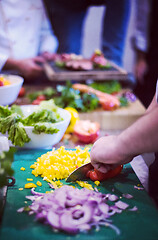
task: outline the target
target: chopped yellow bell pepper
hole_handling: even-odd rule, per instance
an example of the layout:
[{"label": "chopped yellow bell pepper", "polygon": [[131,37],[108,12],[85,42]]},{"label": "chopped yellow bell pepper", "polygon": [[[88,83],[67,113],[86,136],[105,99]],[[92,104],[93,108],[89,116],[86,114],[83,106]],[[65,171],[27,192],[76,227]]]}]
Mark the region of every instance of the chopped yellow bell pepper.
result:
[{"label": "chopped yellow bell pepper", "polygon": [[23,167],[20,168],[21,171],[25,171],[25,168]]},{"label": "chopped yellow bell pepper", "polygon": [[25,183],[25,188],[36,188],[37,187],[36,184],[32,183],[27,183],[26,185]]}]

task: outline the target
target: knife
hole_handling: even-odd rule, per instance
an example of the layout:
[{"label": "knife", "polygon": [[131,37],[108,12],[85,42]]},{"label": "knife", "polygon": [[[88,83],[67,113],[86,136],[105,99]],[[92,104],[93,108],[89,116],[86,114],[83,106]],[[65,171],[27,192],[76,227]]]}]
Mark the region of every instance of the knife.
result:
[{"label": "knife", "polygon": [[83,180],[87,179],[86,175],[88,171],[94,169],[94,168],[91,163],[87,163],[85,164],[80,167],[79,167],[72,172],[68,177],[66,180],[66,182],[75,182],[77,180]]}]

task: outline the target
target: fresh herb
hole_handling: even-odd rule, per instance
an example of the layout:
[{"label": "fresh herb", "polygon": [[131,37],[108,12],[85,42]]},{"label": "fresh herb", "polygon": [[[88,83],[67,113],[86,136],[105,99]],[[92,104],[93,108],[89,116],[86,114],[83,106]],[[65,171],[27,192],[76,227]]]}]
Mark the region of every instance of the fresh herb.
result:
[{"label": "fresh herb", "polygon": [[126,97],[121,97],[119,98],[120,104],[120,106],[123,107],[128,106],[128,101]]},{"label": "fresh herb", "polygon": [[23,124],[26,126],[34,126],[34,124],[41,122],[46,122],[55,123],[61,121],[62,119],[59,114],[57,114],[54,112],[50,110],[46,109],[40,109],[35,112],[34,112],[27,117],[23,119]]},{"label": "fresh herb", "polygon": [[14,104],[14,105],[11,106],[10,110],[14,113],[16,113],[22,117],[24,117],[23,113],[20,106]]},{"label": "fresh herb", "polygon": [[111,94],[113,93],[120,92],[122,88],[120,83],[118,81],[112,80],[114,81],[102,82],[104,83],[97,82],[91,83],[93,84],[89,85],[95,89],[99,90],[99,91]]},{"label": "fresh herb", "polygon": [[65,62],[61,61],[55,61],[55,65],[58,67],[63,68],[65,67]]},{"label": "fresh herb", "polygon": [[22,147],[25,144],[23,143],[27,143],[31,140],[30,139],[27,134],[25,130],[24,125],[20,122],[16,122],[18,123],[13,124],[10,128],[8,132],[8,139],[11,140],[11,141],[13,145]]},{"label": "fresh herb", "polygon": [[36,123],[34,126],[34,128],[32,132],[36,134],[39,134],[43,132],[47,134],[53,134],[58,132],[60,130],[56,128],[55,128],[53,124],[51,123],[46,122],[42,122],[40,123]]},{"label": "fresh herb", "polygon": [[81,92],[72,88],[72,84],[69,82],[67,82],[66,86],[60,86],[62,85],[57,86],[57,91],[60,96],[55,97],[54,100],[56,104],[57,105],[62,108],[68,107],[72,107],[78,110],[78,111],[85,112],[91,111],[97,108],[99,104],[99,101],[95,94],[79,93]]},{"label": "fresh herb", "polygon": [[56,92],[56,90],[54,88],[50,87],[47,88],[43,90],[34,92],[29,94],[28,97],[29,98],[31,102],[37,98],[38,96],[43,95],[45,96],[47,100],[53,97]]}]

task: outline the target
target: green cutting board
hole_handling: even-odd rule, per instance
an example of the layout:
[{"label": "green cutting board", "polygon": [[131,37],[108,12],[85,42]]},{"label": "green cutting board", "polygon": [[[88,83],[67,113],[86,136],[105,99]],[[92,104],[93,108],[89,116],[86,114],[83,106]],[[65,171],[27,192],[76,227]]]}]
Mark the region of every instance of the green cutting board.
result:
[{"label": "green cutting board", "polygon": [[[101,184],[98,188],[102,193],[113,193],[120,197],[120,199],[128,203],[130,207],[137,206],[139,211],[133,212],[126,210],[120,214],[114,215],[111,219],[113,220],[113,224],[117,226],[120,230],[122,234],[118,235],[110,227],[101,227],[99,231],[93,230],[86,234],[82,233],[76,235],[72,235],[61,232],[55,232],[48,226],[34,220],[34,215],[30,216],[26,213],[18,213],[17,209],[30,204],[31,202],[25,198],[26,195],[30,195],[30,189],[25,189],[21,191],[18,189],[24,187],[27,178],[33,178],[35,183],[39,180],[43,183],[42,187],[37,187],[37,191],[45,192],[50,189],[47,183],[40,177],[36,177],[31,174],[30,165],[40,156],[46,152],[46,150],[28,150],[30,151],[22,150],[24,151],[19,151],[15,154],[14,159],[13,166],[15,173],[16,182],[14,186],[8,188],[5,207],[0,232],[0,240],[53,240],[70,240],[74,239],[79,240],[121,240],[158,240],[158,211],[157,209],[145,190],[139,190],[134,187],[140,183],[129,163],[126,165],[120,175]],[[132,199],[121,198],[123,193],[129,193],[133,195]],[[20,167],[25,167],[27,171],[21,171]]]}]

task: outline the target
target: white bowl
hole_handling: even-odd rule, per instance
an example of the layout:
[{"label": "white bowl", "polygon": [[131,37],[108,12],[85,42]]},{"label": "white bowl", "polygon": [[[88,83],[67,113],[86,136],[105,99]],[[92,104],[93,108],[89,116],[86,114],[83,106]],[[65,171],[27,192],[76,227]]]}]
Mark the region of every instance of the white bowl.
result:
[{"label": "white bowl", "polygon": [[17,99],[19,92],[23,84],[24,80],[22,77],[15,75],[8,75],[0,74],[0,77],[4,77],[12,83],[9,85],[4,86],[0,86],[0,105],[4,105],[3,106],[11,104]]},{"label": "white bowl", "polygon": [[[54,127],[60,130],[56,133],[52,134],[47,134],[43,133],[39,134],[32,133],[33,127],[31,126],[25,126],[25,128],[26,132],[31,140],[22,147],[25,148],[33,149],[38,148],[47,148],[51,147],[59,142],[63,136],[70,122],[71,116],[71,114],[67,111],[61,108],[58,108],[58,112],[63,119],[64,120],[57,123],[54,123]],[[39,107],[35,105],[22,105],[21,108],[24,115],[27,116],[31,114],[33,112]]]}]

